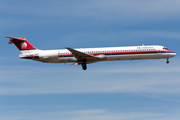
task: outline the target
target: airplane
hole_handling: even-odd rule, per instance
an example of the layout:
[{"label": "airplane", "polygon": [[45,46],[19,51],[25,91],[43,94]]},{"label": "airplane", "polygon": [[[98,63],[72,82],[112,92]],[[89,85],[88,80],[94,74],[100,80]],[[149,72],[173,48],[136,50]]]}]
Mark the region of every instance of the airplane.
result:
[{"label": "airplane", "polygon": [[51,50],[43,50],[37,49],[32,45],[29,43],[25,37],[18,37],[16,38],[12,37],[6,36],[4,37],[9,38],[10,42],[7,44],[15,44],[22,54],[19,55],[19,58],[28,59],[46,63],[74,63],[74,65],[82,65],[82,69],[84,70],[88,69],[86,64],[104,61],[111,61],[130,60],[130,61],[135,60],[156,59],[167,59],[166,63],[168,64],[169,62],[169,58],[176,56],[176,53],[163,46],[158,45],[144,46],[145,45],[139,46],[118,47],[112,47],[92,48],[83,48],[75,49],[68,47],[64,47],[67,49]]}]

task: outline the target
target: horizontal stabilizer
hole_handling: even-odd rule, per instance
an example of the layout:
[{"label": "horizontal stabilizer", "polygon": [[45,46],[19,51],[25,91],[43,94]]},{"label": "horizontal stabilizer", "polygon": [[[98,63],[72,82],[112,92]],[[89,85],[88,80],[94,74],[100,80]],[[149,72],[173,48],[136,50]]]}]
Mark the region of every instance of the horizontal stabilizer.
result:
[{"label": "horizontal stabilizer", "polygon": [[[26,38],[22,39],[12,37],[6,36],[4,37],[16,40],[25,41],[26,41]],[[11,43],[10,42],[10,44],[11,44]]]}]

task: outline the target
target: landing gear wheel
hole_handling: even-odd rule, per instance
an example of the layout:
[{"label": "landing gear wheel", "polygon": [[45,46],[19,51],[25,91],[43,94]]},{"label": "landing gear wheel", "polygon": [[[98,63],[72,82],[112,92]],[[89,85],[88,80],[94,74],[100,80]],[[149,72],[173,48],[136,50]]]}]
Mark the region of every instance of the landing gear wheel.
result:
[{"label": "landing gear wheel", "polygon": [[166,63],[169,64],[169,61],[168,58]]},{"label": "landing gear wheel", "polygon": [[85,63],[82,64],[82,69],[85,70],[87,69],[87,67]]}]

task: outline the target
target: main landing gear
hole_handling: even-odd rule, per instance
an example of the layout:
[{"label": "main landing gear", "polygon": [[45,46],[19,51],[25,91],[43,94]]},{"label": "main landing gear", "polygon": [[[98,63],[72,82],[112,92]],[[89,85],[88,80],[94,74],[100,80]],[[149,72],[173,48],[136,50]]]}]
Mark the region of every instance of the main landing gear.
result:
[{"label": "main landing gear", "polygon": [[169,64],[169,59],[167,59],[166,63]]},{"label": "main landing gear", "polygon": [[87,67],[86,63],[82,63],[82,69],[85,70],[87,69]]}]

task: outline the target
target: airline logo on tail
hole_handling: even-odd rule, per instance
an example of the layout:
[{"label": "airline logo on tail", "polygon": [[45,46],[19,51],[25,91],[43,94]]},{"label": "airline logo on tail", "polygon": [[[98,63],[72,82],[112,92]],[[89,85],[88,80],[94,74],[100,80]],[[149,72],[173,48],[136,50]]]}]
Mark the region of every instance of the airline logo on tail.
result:
[{"label": "airline logo on tail", "polygon": [[25,42],[22,42],[21,45],[21,49],[26,49],[27,45]]}]

